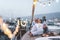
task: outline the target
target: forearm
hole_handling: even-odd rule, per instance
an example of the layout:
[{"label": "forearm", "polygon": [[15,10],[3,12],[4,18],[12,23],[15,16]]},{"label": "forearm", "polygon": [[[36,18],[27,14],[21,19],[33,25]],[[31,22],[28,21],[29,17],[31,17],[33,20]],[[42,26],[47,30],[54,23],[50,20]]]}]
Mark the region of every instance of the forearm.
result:
[{"label": "forearm", "polygon": [[14,35],[16,35],[19,30],[19,26],[17,26],[13,34]]}]

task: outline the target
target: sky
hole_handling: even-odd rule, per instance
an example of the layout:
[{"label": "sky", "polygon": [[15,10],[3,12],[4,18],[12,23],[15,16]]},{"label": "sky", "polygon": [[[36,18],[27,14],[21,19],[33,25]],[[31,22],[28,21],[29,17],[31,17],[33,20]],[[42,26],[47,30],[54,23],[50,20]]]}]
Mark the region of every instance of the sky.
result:
[{"label": "sky", "polygon": [[[0,0],[0,16],[7,17],[20,17],[27,16],[31,16],[32,12],[32,8],[33,0]],[[60,0],[59,1],[57,4],[55,1],[51,3],[51,5],[50,7],[47,3],[45,7],[43,5],[39,5],[41,4],[37,2],[35,9],[35,15],[39,14],[43,14],[55,12],[60,12]]]}]

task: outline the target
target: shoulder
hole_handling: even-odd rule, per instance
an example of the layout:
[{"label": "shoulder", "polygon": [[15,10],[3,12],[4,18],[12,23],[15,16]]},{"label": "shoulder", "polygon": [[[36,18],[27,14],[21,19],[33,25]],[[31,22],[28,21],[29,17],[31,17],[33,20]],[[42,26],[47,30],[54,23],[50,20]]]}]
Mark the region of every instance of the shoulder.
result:
[{"label": "shoulder", "polygon": [[8,24],[4,23],[3,22],[2,27],[8,27]]},{"label": "shoulder", "polygon": [[38,26],[40,24],[35,23],[35,26]]},{"label": "shoulder", "polygon": [[3,23],[3,25],[8,25],[5,23]]},{"label": "shoulder", "polygon": [[42,23],[39,25],[44,25]]}]

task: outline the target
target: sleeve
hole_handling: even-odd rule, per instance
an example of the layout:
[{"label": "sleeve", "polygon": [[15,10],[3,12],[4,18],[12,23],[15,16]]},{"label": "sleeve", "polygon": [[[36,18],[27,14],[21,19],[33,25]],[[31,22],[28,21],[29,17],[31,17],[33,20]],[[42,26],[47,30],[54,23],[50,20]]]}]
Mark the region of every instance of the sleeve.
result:
[{"label": "sleeve", "polygon": [[37,30],[36,25],[34,25],[31,29],[31,33],[32,33]]}]

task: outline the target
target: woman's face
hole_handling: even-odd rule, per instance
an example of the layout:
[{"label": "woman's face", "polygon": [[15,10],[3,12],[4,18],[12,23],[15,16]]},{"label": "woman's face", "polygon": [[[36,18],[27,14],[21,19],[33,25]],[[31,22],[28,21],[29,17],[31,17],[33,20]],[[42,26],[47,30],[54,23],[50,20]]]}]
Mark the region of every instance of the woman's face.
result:
[{"label": "woman's face", "polygon": [[38,19],[38,23],[41,23],[41,21],[42,20]]}]

